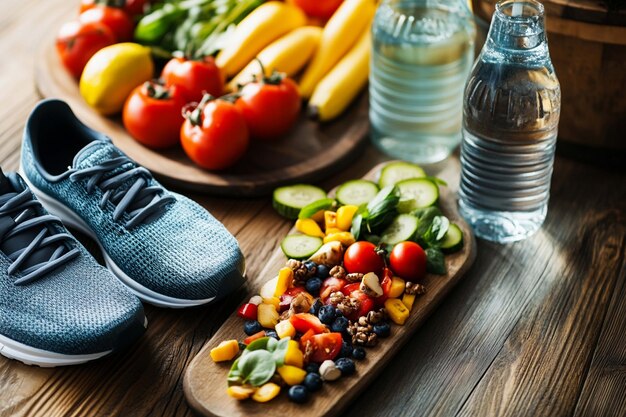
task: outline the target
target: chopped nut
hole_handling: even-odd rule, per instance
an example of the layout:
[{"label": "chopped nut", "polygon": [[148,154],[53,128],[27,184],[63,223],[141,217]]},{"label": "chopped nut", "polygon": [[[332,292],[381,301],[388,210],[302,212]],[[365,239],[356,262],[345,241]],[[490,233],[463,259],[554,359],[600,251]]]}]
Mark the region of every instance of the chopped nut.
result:
[{"label": "chopped nut", "polygon": [[369,311],[366,317],[368,323],[373,325],[379,323],[384,320],[385,316],[385,312],[380,310],[378,311]]},{"label": "chopped nut", "polygon": [[313,299],[311,295],[307,293],[301,292],[296,295],[291,301],[290,310],[293,310],[293,314],[308,312],[313,302]]},{"label": "chopped nut", "polygon": [[407,281],[405,285],[405,294],[414,295],[419,295],[424,294],[426,291],[426,287],[418,283],[414,283],[410,282]]},{"label": "chopped nut", "polygon": [[347,274],[345,278],[348,282],[352,283],[357,282],[361,282],[364,276],[364,274],[360,273],[349,273],[351,274]]},{"label": "chopped nut", "polygon": [[304,262],[295,259],[291,259],[287,261],[286,266],[294,271],[294,286],[304,286],[306,280],[314,275],[315,271],[310,271],[304,264]]},{"label": "chopped nut", "polygon": [[331,360],[325,360],[320,366],[319,370],[321,378],[325,381],[333,381],[339,379],[341,376],[341,371],[336,367],[335,363]]},{"label": "chopped nut", "polygon": [[346,273],[345,269],[342,266],[338,265],[330,269],[329,274],[332,278],[333,277],[340,279],[345,279],[346,277]]}]

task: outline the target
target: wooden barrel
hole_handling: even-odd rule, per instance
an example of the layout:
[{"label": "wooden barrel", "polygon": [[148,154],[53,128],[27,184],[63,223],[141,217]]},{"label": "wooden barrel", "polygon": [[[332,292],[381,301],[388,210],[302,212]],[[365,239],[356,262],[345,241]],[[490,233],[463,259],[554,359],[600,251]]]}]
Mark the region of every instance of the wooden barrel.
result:
[{"label": "wooden barrel", "polygon": [[[559,129],[559,141],[574,145],[583,152],[590,148],[613,151],[626,152],[626,10],[610,11],[602,3],[585,0],[545,0],[546,22],[551,58],[561,85],[562,97],[562,105]],[[477,17],[489,22],[495,8],[496,0],[473,0],[473,7]]]}]

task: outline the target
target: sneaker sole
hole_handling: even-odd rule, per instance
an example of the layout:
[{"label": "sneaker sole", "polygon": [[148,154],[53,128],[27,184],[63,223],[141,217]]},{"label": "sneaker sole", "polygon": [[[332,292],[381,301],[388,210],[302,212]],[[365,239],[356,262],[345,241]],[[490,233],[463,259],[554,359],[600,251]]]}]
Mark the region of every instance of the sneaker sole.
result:
[{"label": "sneaker sole", "polygon": [[20,166],[19,173],[32,191],[49,213],[58,217],[67,225],[76,229],[82,232],[93,239],[98,245],[104,257],[107,268],[139,298],[145,302],[159,307],[174,308],[184,308],[204,305],[214,301],[216,297],[204,299],[181,299],[167,296],[156,292],[145,287],[134,280],[121,270],[104,249],[96,235],[86,223],[74,212],[62,203],[35,187],[27,178]]}]

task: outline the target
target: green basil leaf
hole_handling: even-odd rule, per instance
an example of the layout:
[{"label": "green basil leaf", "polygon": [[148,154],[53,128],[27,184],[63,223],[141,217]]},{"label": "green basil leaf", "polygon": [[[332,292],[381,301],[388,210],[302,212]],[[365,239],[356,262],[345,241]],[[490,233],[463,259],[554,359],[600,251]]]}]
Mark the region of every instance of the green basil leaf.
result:
[{"label": "green basil leaf", "polygon": [[279,367],[283,365],[287,351],[289,343],[290,338],[286,337],[277,341],[276,347],[272,353],[276,366]]},{"label": "green basil leaf", "polygon": [[443,252],[437,247],[430,247],[425,250],[427,261],[427,271],[430,273],[442,275],[446,274],[446,268],[444,256]]},{"label": "green basil leaf", "polygon": [[241,380],[241,374],[238,368],[238,366],[240,358],[237,358],[232,365],[228,375],[227,379],[229,383],[242,381]]},{"label": "green basil leaf", "polygon": [[258,350],[267,350],[267,348],[269,341],[270,337],[262,337],[250,343],[244,351],[242,355],[245,354]]},{"label": "green basil leaf", "polygon": [[238,368],[242,378],[243,383],[249,383],[255,386],[260,386],[269,380],[274,374],[276,369],[276,365],[272,354],[266,350],[254,350],[239,359]]},{"label": "green basil leaf", "polygon": [[279,342],[274,338],[273,337],[269,337],[267,343],[266,351],[267,349],[270,353],[274,351],[276,348]]},{"label": "green basil leaf", "polygon": [[444,216],[437,216],[434,217],[429,231],[425,234],[424,238],[428,241],[432,243],[436,243],[443,239],[449,227],[450,221]]}]

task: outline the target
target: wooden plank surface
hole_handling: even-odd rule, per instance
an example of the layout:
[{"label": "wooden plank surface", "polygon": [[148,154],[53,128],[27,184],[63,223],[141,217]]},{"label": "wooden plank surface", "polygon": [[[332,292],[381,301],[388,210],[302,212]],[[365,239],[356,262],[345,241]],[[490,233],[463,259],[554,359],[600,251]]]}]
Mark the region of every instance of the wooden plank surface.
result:
[{"label": "wooden plank surface", "polygon": [[[498,409],[503,415],[530,416],[626,416],[626,272],[624,267],[626,232],[626,173],[557,157],[549,212],[544,229],[526,241],[501,246],[478,240],[478,256],[473,268],[374,381],[346,410],[347,416],[416,416],[491,415]],[[213,335],[243,297],[242,292],[209,308],[180,311],[147,308],[149,326],[146,335],[128,350],[95,363],[64,369],[41,369],[0,358],[0,416],[193,416],[182,393],[182,378],[189,361]],[[17,168],[21,133],[25,119],[37,99],[33,81],[33,61],[41,40],[55,29],[44,22],[75,14],[77,0],[0,0],[0,99],[0,165],[6,172]],[[250,275],[257,276],[291,224],[275,215],[266,199],[245,199],[210,198],[192,194],[236,235],[246,256]],[[347,179],[360,177],[384,158],[370,147],[363,156],[355,158],[350,168],[322,184],[329,188]],[[455,170],[455,159],[428,171],[450,174]]]}]

